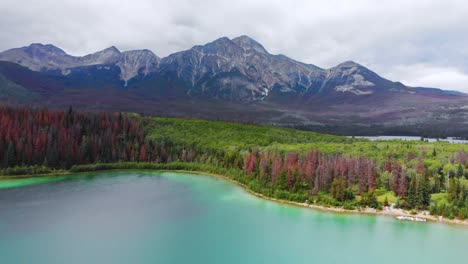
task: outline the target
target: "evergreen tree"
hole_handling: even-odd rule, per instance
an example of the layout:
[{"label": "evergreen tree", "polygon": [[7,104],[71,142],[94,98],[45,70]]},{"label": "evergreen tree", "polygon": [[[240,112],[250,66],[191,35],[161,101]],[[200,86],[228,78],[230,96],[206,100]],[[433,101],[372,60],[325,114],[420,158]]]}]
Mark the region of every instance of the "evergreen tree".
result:
[{"label": "evergreen tree", "polygon": [[446,190],[446,182],[445,173],[444,175],[442,167],[439,167],[437,174],[439,175],[440,181],[440,190]]},{"label": "evergreen tree", "polygon": [[401,207],[401,202],[399,198],[398,197],[395,204],[395,208],[400,209]]},{"label": "evergreen tree", "polygon": [[410,208],[415,208],[420,205],[419,200],[418,187],[417,178],[414,174],[413,177],[412,177],[409,185],[407,197],[406,201],[408,204]]},{"label": "evergreen tree", "polygon": [[278,174],[277,186],[282,189],[287,189],[287,183],[288,185],[287,178],[287,172],[284,170],[283,170]]},{"label": "evergreen tree", "polygon": [[458,189],[458,180],[454,178],[451,178],[449,181],[449,187],[447,191],[448,193],[448,198],[449,202],[453,202],[456,201],[457,197]]},{"label": "evergreen tree", "polygon": [[457,170],[456,177],[460,179],[460,178],[464,177],[464,169],[462,165],[460,164],[459,163]]},{"label": "evergreen tree", "polygon": [[373,190],[372,189],[368,195],[369,199],[369,207],[374,208],[378,208],[379,206],[378,200],[377,199]]},{"label": "evergreen tree", "polygon": [[441,189],[441,183],[440,179],[438,175],[436,175],[432,178],[434,178],[434,185],[433,192],[435,193],[439,193]]},{"label": "evergreen tree", "polygon": [[419,185],[419,192],[421,201],[420,206],[422,209],[426,209],[430,204],[431,200],[431,187],[430,182],[428,178],[424,176],[422,176],[422,179],[420,184]]},{"label": "evergreen tree", "polygon": [[385,206],[389,206],[389,204],[387,196],[385,196],[384,205]]},{"label": "evergreen tree", "polygon": [[339,178],[335,178],[332,183],[331,187],[330,192],[333,198],[334,198],[338,201],[342,202],[345,201],[346,197],[346,183],[341,177]]},{"label": "evergreen tree", "polygon": [[459,190],[457,205],[460,207],[464,207],[465,203],[465,199],[466,195],[465,191],[465,187],[460,187],[460,192]]}]

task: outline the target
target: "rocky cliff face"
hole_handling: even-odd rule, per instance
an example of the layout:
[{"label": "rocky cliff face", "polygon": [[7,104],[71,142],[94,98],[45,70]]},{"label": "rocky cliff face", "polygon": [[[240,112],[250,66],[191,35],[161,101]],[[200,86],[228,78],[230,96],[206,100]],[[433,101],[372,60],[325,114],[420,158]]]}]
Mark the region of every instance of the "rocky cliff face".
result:
[{"label": "rocky cliff face", "polygon": [[126,82],[139,75],[144,77],[148,75],[157,71],[160,62],[160,58],[156,56],[152,51],[146,50],[137,50],[122,52],[116,64],[121,70],[120,78]]},{"label": "rocky cliff face", "polygon": [[192,86],[190,92],[201,93],[207,93],[214,97],[238,100],[262,100],[274,89],[284,92],[293,92],[302,93],[320,84],[325,77],[325,71],[315,66],[298,62],[281,55],[271,55],[257,42],[244,35],[234,39],[222,38],[202,46],[196,46],[189,50],[170,55],[161,61],[161,71],[165,73],[172,73]]},{"label": "rocky cliff face", "polygon": [[67,54],[62,50],[50,44],[45,45],[41,44],[32,44],[28,47],[16,48],[0,53],[0,60],[17,63],[34,71],[46,72],[59,70],[63,75],[67,75],[71,73],[72,69],[82,67],[97,65],[117,65],[120,69],[120,79],[126,82],[131,79],[140,74],[144,76],[157,70],[160,59],[155,54],[148,50],[138,50],[121,52],[115,47],[111,47],[101,51],[81,57],[73,56]]},{"label": "rocky cliff face", "polygon": [[402,83],[392,82],[381,77],[363,66],[351,61],[347,61],[326,71],[326,76],[321,86],[320,91],[325,92],[332,92],[351,93],[357,95],[361,95],[372,94],[381,91],[397,92],[404,90],[406,88]]},{"label": "rocky cliff face", "polygon": [[[0,61],[7,61],[19,64],[37,72],[57,72],[63,76],[72,75],[77,72],[83,77],[88,69],[91,76],[97,71],[108,80],[115,76],[114,84],[119,80],[122,86],[127,86],[132,79],[143,80],[149,76],[153,80],[162,79],[183,83],[188,95],[200,95],[212,98],[234,101],[257,101],[267,99],[271,93],[306,97],[332,95],[355,97],[383,93],[416,93],[422,90],[407,87],[400,83],[387,80],[359,64],[349,61],[329,69],[323,69],[316,66],[296,61],[285,56],[271,54],[258,42],[246,36],[242,36],[232,39],[224,37],[207,44],[195,46],[188,50],[175,53],[161,59],[149,50],[120,51],[114,47],[81,57],[72,56],[52,45],[32,44],[27,47],[13,49],[0,53]],[[117,66],[119,74],[113,73]],[[109,74],[102,74],[106,70],[110,70]],[[89,78],[89,82],[99,77]],[[101,86],[103,81],[98,82]]]},{"label": "rocky cliff face", "polygon": [[5,51],[0,54],[0,60],[5,61],[16,63],[28,68],[34,71],[44,71],[52,69],[58,69],[65,68],[71,64],[73,60],[73,57],[68,55],[62,50],[54,46],[49,44],[45,45],[41,44],[32,44],[27,47],[17,48]]}]

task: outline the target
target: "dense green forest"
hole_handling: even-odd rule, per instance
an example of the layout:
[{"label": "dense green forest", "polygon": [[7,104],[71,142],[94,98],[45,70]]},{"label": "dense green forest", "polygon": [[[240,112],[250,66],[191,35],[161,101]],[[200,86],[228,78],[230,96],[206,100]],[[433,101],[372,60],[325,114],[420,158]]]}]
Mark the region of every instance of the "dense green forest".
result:
[{"label": "dense green forest", "polygon": [[0,166],[2,175],[43,174],[58,170],[75,171],[134,168],[163,169],[183,169],[212,172],[225,175],[245,184],[254,191],[274,198],[354,209],[365,207],[380,208],[391,203],[398,207],[417,210],[428,209],[432,214],[461,219],[468,218],[468,154],[464,149],[468,146],[443,142],[404,141],[398,140],[373,142],[363,139],[356,139],[276,127],[186,119],[140,117],[133,114],[111,113],[77,113],[71,109],[67,111],[52,111],[32,109],[19,109],[4,107],[0,109]]},{"label": "dense green forest", "polygon": [[465,150],[466,145],[443,142],[406,141],[398,140],[372,142],[364,139],[356,139],[268,126],[261,126],[199,120],[156,118],[145,118],[144,125],[147,139],[172,145],[198,154],[192,161],[212,164],[219,167],[230,168],[234,167],[243,169],[250,187],[256,191],[273,197],[292,200],[315,202],[329,206],[341,206],[351,209],[364,206],[369,206],[379,208],[390,203],[406,209],[430,209],[431,213],[453,218],[468,218],[468,154]]}]

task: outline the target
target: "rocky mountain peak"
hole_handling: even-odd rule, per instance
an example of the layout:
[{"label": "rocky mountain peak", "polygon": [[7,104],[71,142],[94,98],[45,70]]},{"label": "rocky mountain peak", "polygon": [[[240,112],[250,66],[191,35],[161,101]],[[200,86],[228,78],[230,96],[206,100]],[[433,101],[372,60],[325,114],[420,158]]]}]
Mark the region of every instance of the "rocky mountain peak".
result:
[{"label": "rocky mountain peak", "polygon": [[344,74],[351,74],[360,71],[369,71],[367,68],[353,61],[347,61],[342,63],[341,63],[334,67],[329,69],[329,71],[334,72],[340,72]]},{"label": "rocky mountain peak", "polygon": [[[187,94],[201,94],[215,98],[244,101],[251,101],[262,100],[273,94],[277,96],[283,94],[308,97],[316,95],[341,94],[368,95],[381,92],[408,92],[406,86],[385,79],[363,66],[353,61],[347,61],[329,69],[322,69],[313,65],[300,62],[283,55],[274,55],[269,53],[260,43],[245,35],[231,39],[222,37],[204,45],[198,45],[188,50],[178,52],[161,59],[149,50],[134,50],[122,52],[114,46],[105,49],[82,57],[68,55],[62,50],[52,45],[35,43],[27,47],[13,49],[0,53],[0,60],[16,63],[35,71],[56,74],[70,75],[86,73],[98,69],[102,75],[108,74],[108,79],[123,80],[125,86],[134,84],[151,73],[156,80],[175,81],[181,84]],[[116,72],[116,66],[121,70]],[[129,83],[135,77],[135,82]]]},{"label": "rocky mountain peak", "polygon": [[122,52],[117,63],[121,70],[120,76],[122,80],[124,80],[126,86],[128,81],[139,74],[145,76],[152,72],[155,72],[158,68],[160,62],[160,58],[151,51],[146,49],[142,50],[135,50]]},{"label": "rocky mountain peak", "polygon": [[121,53],[115,46],[113,46],[100,51],[95,53],[89,54],[83,57],[78,58],[78,61],[80,61],[83,67],[84,66],[102,64],[112,64],[116,62],[119,58]]},{"label": "rocky mountain peak", "polygon": [[335,68],[353,67],[363,67],[363,66],[355,62],[350,60],[351,61],[346,61],[342,63],[341,63],[334,67]]},{"label": "rocky mountain peak", "polygon": [[25,47],[11,49],[0,53],[0,61],[8,61],[16,63],[35,71],[55,69],[64,64],[68,64],[71,56],[67,55],[64,51],[54,45],[48,44],[34,43],[30,45]]},{"label": "rocky mountain peak", "polygon": [[226,37],[222,37],[212,42],[206,44],[202,46],[195,46],[193,49],[202,53],[215,54],[230,54],[242,52],[242,49],[236,44],[233,41]]},{"label": "rocky mountain peak", "polygon": [[268,53],[266,49],[259,43],[253,39],[245,35],[243,35],[232,39],[232,41],[238,45],[239,46],[246,50],[248,50],[252,49],[258,52],[263,53]]},{"label": "rocky mountain peak", "polygon": [[38,52],[49,53],[53,53],[61,55],[66,55],[66,53],[61,49],[51,44],[32,43],[32,44],[27,47],[24,47],[23,50],[31,52],[33,51]]},{"label": "rocky mountain peak", "polygon": [[103,51],[111,53],[121,53],[119,49],[114,46],[110,46],[112,47],[109,47],[103,50]]}]

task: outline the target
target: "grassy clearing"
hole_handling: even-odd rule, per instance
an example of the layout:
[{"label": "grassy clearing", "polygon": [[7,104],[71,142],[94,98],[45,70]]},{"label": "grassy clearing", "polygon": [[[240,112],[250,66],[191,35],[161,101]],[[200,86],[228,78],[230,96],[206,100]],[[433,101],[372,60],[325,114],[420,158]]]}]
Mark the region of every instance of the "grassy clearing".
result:
[{"label": "grassy clearing", "polygon": [[397,198],[393,192],[392,191],[388,191],[383,194],[377,196],[377,200],[382,203],[384,203],[384,202],[387,197],[387,201],[392,204],[396,203],[397,199]]}]

